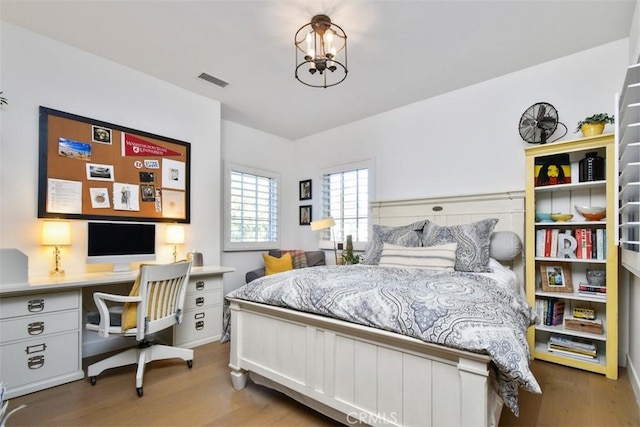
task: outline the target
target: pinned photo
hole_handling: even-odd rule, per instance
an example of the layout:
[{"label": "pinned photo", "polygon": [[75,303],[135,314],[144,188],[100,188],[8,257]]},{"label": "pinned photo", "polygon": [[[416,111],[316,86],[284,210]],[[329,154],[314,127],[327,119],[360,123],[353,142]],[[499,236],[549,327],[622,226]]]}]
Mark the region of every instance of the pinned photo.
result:
[{"label": "pinned photo", "polygon": [[89,188],[90,192],[91,204],[92,208],[110,208],[110,203],[107,188]]},{"label": "pinned photo", "polygon": [[112,144],[112,130],[108,128],[93,125],[92,128],[92,141],[105,144]]},{"label": "pinned photo", "polygon": [[112,181],[114,180],[114,170],[113,165],[95,164],[87,163],[86,168],[87,180]]},{"label": "pinned photo", "polygon": [[142,202],[143,201],[149,202],[151,201],[155,201],[155,189],[153,185],[140,185]]},{"label": "pinned photo", "polygon": [[84,143],[63,138],[59,138],[58,149],[58,155],[65,157],[72,158],[80,160],[91,160],[91,145],[87,143]]}]

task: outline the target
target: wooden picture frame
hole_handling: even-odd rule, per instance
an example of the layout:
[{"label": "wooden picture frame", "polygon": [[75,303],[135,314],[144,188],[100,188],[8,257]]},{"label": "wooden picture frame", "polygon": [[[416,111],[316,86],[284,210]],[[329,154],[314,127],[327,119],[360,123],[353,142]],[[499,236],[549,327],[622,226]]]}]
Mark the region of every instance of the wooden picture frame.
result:
[{"label": "wooden picture frame", "polygon": [[190,223],[190,143],[48,108],[41,106],[39,110],[39,165],[38,188],[38,218],[58,218],[92,220],[110,220]]},{"label": "wooden picture frame", "polygon": [[310,225],[310,224],[312,220],[312,205],[304,205],[299,207],[299,225]]},{"label": "wooden picture frame", "polygon": [[299,182],[299,200],[311,200],[312,198],[312,180],[310,179],[308,180],[304,180]]},{"label": "wooden picture frame", "polygon": [[540,262],[539,266],[541,277],[541,286],[543,291],[548,292],[572,293],[573,291],[571,268],[570,263],[562,262]]}]

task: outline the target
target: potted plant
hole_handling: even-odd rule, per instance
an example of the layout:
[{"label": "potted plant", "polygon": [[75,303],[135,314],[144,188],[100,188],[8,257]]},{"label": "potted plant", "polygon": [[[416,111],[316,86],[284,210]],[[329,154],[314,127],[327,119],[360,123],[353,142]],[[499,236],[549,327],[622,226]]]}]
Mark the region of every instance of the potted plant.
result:
[{"label": "potted plant", "polygon": [[599,113],[587,117],[584,119],[578,122],[575,132],[581,131],[585,137],[598,135],[603,133],[606,123],[613,124],[615,120],[613,115],[612,117],[606,113]]}]

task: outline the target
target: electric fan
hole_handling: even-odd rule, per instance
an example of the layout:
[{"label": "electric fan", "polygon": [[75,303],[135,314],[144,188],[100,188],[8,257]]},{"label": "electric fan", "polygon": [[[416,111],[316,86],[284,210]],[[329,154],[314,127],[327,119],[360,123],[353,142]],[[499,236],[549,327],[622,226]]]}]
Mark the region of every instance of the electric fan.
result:
[{"label": "electric fan", "polygon": [[539,102],[529,107],[522,115],[519,122],[519,131],[522,138],[528,143],[537,143],[544,144],[548,142],[548,138],[555,132],[559,124],[565,128],[565,133],[556,140],[566,135],[567,129],[565,125],[559,122],[558,113],[554,106],[545,102]]}]

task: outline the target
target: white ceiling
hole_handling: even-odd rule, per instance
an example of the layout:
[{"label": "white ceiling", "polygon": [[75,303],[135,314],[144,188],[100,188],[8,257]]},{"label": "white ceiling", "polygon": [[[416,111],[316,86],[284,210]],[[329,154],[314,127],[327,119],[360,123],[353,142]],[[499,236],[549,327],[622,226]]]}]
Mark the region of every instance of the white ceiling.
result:
[{"label": "white ceiling", "polygon": [[[452,0],[262,0],[258,1],[180,0],[0,0],[0,18],[4,20],[156,77],[188,90],[221,101],[224,119],[293,140],[470,85],[626,37],[629,33],[635,0],[472,0],[468,1]],[[294,79],[295,52],[293,42],[295,32],[318,13],[325,13],[348,34],[349,74],[342,84],[328,89],[306,87]],[[225,89],[197,78],[203,71],[230,83]]]}]

